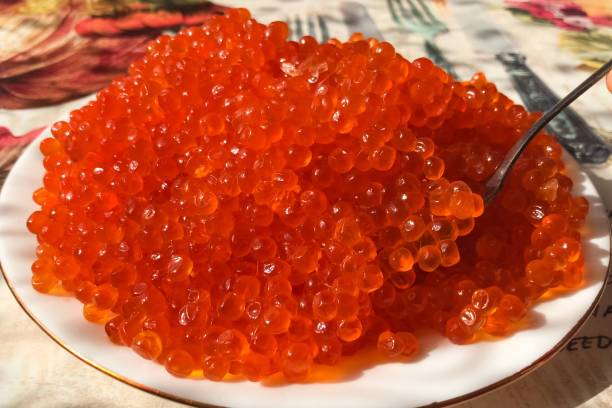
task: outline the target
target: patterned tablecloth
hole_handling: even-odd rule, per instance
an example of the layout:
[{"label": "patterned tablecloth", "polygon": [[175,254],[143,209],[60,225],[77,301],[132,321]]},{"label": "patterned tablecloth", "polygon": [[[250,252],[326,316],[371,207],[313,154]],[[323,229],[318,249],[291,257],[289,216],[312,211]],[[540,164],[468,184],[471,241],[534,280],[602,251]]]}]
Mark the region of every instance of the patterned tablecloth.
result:
[{"label": "patterned tablecloth", "polygon": [[[142,55],[146,42],[160,34],[202,22],[212,13],[221,13],[228,7],[249,7],[255,17],[263,21],[283,20],[289,23],[296,37],[310,34],[321,41],[334,36],[344,41],[354,31],[391,42],[409,60],[425,55],[462,80],[481,70],[507,95],[536,111],[546,109],[612,56],[612,0],[378,0],[342,1],[294,0],[222,1],[218,6],[199,0],[4,0],[0,2],[0,185],[24,147],[52,122],[82,104],[87,97],[124,72],[129,62]],[[93,369],[61,349],[39,329],[18,306],[4,283],[0,280],[0,407],[152,407],[181,405],[137,390]],[[591,319],[566,348],[545,365],[515,383],[459,406],[464,407],[612,407],[612,288],[605,293]],[[612,98],[601,81],[549,126],[549,130],[583,164],[598,188],[608,208],[612,208],[612,161],[610,157],[612,137]]]}]

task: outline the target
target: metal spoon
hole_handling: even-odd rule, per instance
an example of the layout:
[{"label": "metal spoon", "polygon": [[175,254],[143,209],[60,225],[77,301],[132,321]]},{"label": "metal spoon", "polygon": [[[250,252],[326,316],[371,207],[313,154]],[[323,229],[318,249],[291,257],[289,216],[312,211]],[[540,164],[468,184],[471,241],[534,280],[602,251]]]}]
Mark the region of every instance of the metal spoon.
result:
[{"label": "metal spoon", "polygon": [[501,164],[485,184],[485,194],[483,198],[485,207],[489,205],[494,198],[498,195],[502,188],[511,169],[521,154],[528,144],[540,130],[546,126],[550,121],[566,107],[606,75],[606,73],[612,69],[612,60],[610,60],[562,99],[549,110],[513,145],[504,158]]}]

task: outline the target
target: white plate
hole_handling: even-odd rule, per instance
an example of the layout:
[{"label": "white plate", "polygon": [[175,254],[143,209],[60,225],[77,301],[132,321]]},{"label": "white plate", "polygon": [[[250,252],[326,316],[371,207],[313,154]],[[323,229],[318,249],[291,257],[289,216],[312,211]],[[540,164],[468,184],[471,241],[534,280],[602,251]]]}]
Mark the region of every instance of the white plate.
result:
[{"label": "white plate", "polygon": [[604,287],[610,252],[608,221],[602,201],[592,183],[572,159],[567,158],[567,171],[575,182],[574,193],[585,196],[592,206],[584,230],[584,247],[586,262],[586,280],[583,288],[537,305],[530,314],[531,327],[502,340],[482,342],[459,347],[444,339],[434,336],[422,340],[423,356],[414,362],[391,362],[380,364],[368,364],[357,358],[346,358],[342,364],[348,371],[344,377],[331,382],[320,381],[303,384],[277,384],[273,386],[241,381],[215,383],[204,380],[188,380],[172,377],[159,365],[142,359],[127,348],[114,345],[107,339],[102,326],[87,322],[81,314],[82,306],[76,299],[39,294],[30,285],[30,266],[34,259],[36,238],[26,230],[25,220],[36,207],[31,198],[32,192],[41,184],[43,169],[38,146],[40,139],[50,135],[46,130],[22,155],[9,175],[0,194],[0,258],[6,280],[23,309],[51,337],[75,356],[110,375],[141,389],[181,401],[196,404],[254,408],[283,407],[409,407],[462,401],[509,383],[545,362],[568,341],[589,316]]}]

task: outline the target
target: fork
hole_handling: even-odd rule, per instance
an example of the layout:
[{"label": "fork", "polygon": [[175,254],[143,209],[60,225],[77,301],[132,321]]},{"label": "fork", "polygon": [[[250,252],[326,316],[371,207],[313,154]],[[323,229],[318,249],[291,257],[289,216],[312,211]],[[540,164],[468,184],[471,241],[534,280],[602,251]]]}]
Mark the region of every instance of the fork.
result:
[{"label": "fork", "polygon": [[326,43],[330,38],[328,26],[324,18],[319,15],[308,14],[304,19],[297,15],[292,18],[288,17],[286,21],[289,26],[291,34],[290,36],[290,40],[297,41],[305,35],[309,35],[315,38],[320,43]]},{"label": "fork", "polygon": [[449,31],[446,25],[435,17],[423,0],[387,0],[387,4],[393,20],[400,29],[418,34],[423,38],[425,48],[427,55],[432,61],[454,77],[457,78],[454,68],[451,62],[447,60],[442,52],[435,43],[436,36]]},{"label": "fork", "polygon": [[485,185],[485,195],[483,196],[485,207],[499,194],[512,167],[532,139],[554,118],[576,99],[600,80],[612,69],[612,59],[611,59],[558,102],[539,118],[509,150],[500,165],[487,181]]}]

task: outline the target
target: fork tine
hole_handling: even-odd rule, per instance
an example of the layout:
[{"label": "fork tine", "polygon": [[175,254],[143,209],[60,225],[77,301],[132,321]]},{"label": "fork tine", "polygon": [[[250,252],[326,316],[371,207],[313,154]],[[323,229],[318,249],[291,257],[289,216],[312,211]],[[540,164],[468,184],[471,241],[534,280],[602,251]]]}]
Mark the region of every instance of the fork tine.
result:
[{"label": "fork tine", "polygon": [[329,30],[327,24],[324,19],[321,15],[317,15],[317,18],[319,26],[321,30],[322,35],[321,39],[321,43],[324,43],[328,41],[330,37],[329,32]]},{"label": "fork tine", "polygon": [[[408,4],[411,10],[413,16],[417,19],[420,24],[424,25],[428,25],[428,22],[425,21],[422,14],[421,13],[417,8],[412,1],[413,0],[405,0]],[[398,0],[398,3],[401,11],[404,16],[408,16],[409,14],[405,7],[402,4],[402,0]]]},{"label": "fork tine", "polygon": [[[401,17],[403,17],[407,20],[411,19],[409,18],[411,17],[404,15],[407,13],[403,12],[401,13],[395,9],[395,7],[399,7],[399,0],[387,0],[388,7],[392,17],[396,24],[400,26],[404,26],[404,24],[409,21],[404,22]],[[396,6],[392,5],[395,1],[396,5]]]},{"label": "fork tine", "polygon": [[415,0],[420,4],[421,8],[431,21],[436,24],[444,24],[439,20],[437,19],[423,0]]},{"label": "fork tine", "polygon": [[404,23],[413,24],[414,24],[414,16],[408,12],[402,3],[402,0],[393,0],[395,1],[399,16],[404,20]]},{"label": "fork tine", "polygon": [[294,30],[293,23],[290,17],[289,16],[285,16],[284,20],[288,26],[289,30],[289,36],[288,41],[292,41],[294,36]]},{"label": "fork tine", "polygon": [[311,14],[308,14],[307,19],[308,34],[316,39],[315,24],[313,18]]},{"label": "fork tine", "polygon": [[295,17],[295,27],[296,41],[298,41],[302,38],[304,34],[303,33],[302,22],[299,16],[297,14]]}]

